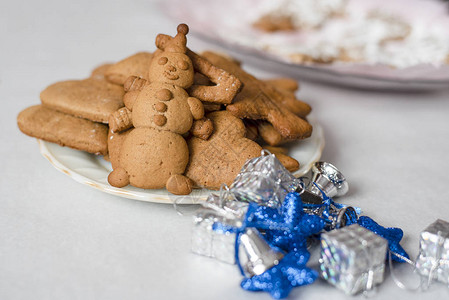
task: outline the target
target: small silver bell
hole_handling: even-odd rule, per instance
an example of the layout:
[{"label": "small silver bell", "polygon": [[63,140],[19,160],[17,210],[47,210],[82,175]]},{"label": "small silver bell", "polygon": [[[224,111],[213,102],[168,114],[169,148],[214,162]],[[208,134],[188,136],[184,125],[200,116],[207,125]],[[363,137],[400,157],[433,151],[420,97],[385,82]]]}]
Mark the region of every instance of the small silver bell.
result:
[{"label": "small silver bell", "polygon": [[347,182],[345,178],[341,172],[337,168],[331,164],[326,162],[316,162],[312,167],[312,183],[309,187],[308,190],[315,195],[322,196],[320,189],[330,198],[335,197],[342,196],[347,193],[349,187]]},{"label": "small silver bell", "polygon": [[336,213],[335,223],[334,225],[335,229],[339,229],[344,227],[348,225],[348,226],[353,224],[357,222],[358,216],[356,211],[353,207],[349,206],[348,206],[338,210],[337,215]]},{"label": "small silver bell", "polygon": [[249,277],[256,275],[260,275],[272,267],[278,264],[280,260],[285,256],[280,252],[273,250],[260,234],[257,229],[253,228],[248,228],[245,233],[240,236],[240,241],[247,258],[247,262],[242,265],[245,272]]}]

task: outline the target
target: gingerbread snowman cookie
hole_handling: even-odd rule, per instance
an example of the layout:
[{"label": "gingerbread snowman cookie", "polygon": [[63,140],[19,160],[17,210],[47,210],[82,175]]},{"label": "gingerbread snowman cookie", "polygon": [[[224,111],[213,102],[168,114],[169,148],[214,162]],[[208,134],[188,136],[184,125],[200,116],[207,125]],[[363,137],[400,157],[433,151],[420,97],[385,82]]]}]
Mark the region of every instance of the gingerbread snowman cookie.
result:
[{"label": "gingerbread snowman cookie", "polygon": [[163,45],[156,43],[159,49],[154,55],[149,68],[149,81],[137,78],[129,78],[124,87],[128,92],[124,97],[125,107],[110,116],[110,126],[113,131],[120,131],[133,127],[120,146],[119,165],[110,173],[108,180],[111,185],[117,187],[123,187],[130,184],[136,187],[151,189],[157,189],[166,187],[169,192],[180,195],[190,193],[192,189],[192,181],[183,175],[189,160],[189,152],[187,144],[182,135],[190,131],[195,120],[204,121],[204,110],[202,102],[194,97],[190,97],[186,91],[194,82],[194,71],[191,60],[186,54],[186,35],[188,31],[187,25],[181,23],[177,29],[177,35],[170,42]]}]

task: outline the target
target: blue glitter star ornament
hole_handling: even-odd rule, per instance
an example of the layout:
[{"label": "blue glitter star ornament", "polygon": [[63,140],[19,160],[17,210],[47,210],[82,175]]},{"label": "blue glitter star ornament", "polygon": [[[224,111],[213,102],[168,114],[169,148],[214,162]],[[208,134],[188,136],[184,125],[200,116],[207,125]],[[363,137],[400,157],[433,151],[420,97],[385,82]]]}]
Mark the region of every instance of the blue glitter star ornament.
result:
[{"label": "blue glitter star ornament", "polygon": [[279,299],[287,297],[293,287],[300,286],[312,283],[317,277],[317,272],[305,266],[309,259],[310,255],[307,249],[306,241],[308,237],[323,230],[324,226],[324,220],[318,216],[306,214],[303,210],[303,206],[300,194],[293,192],[286,195],[280,208],[275,208],[259,205],[253,202],[249,203],[248,210],[242,223],[242,227],[237,228],[220,223],[215,223],[213,228],[222,232],[233,232],[237,233],[236,245],[236,262],[244,275],[243,269],[240,264],[238,256],[239,242],[239,236],[244,233],[247,228],[256,228],[265,232],[264,238],[268,243],[272,249],[281,250],[286,253],[280,262],[261,274],[246,278],[242,282],[241,287],[250,291],[265,291],[270,293],[274,299]]},{"label": "blue glitter star ornament", "polygon": [[259,228],[265,230],[265,237],[270,245],[274,247],[279,248],[286,252],[302,249],[306,247],[306,241],[308,237],[318,233],[324,229],[325,221],[320,217],[315,215],[304,213],[300,194],[294,192],[288,194],[285,198],[280,210],[263,206],[252,206],[248,209],[247,218],[249,223],[258,224],[265,224],[265,228]]},{"label": "blue glitter star ornament", "polygon": [[[388,246],[390,251],[408,259],[409,259],[409,255],[407,253],[400,244],[399,244],[403,236],[403,231],[399,228],[390,227],[386,228],[381,226],[372,219],[366,216],[360,216],[357,222],[359,225],[371,231],[384,238],[388,241]],[[405,262],[404,260],[394,255],[392,257],[393,261],[401,262]]]},{"label": "blue glitter star ornament", "polygon": [[[244,279],[241,284],[242,288],[249,291],[262,291],[269,292],[274,299],[279,299],[286,298],[289,294],[292,288],[313,283],[317,277],[317,272],[305,266],[309,256],[310,256],[306,249],[301,253],[295,251],[289,253],[281,260],[279,264],[273,267],[260,275],[253,276],[253,277]],[[301,256],[308,258],[303,260],[301,264],[297,263],[297,256]]]}]

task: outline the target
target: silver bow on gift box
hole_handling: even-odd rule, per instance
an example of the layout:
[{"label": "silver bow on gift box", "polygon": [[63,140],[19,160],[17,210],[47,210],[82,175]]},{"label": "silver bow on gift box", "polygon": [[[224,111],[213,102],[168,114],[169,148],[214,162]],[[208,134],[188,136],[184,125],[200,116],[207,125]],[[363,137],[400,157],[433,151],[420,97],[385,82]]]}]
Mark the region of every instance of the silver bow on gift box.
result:
[{"label": "silver bow on gift box", "polygon": [[267,150],[263,150],[260,157],[253,158],[247,161],[235,179],[230,188],[232,193],[241,201],[250,202],[254,202],[260,205],[272,207],[279,207],[287,194],[296,190],[302,185],[302,181],[293,176],[281,163],[276,157]]}]

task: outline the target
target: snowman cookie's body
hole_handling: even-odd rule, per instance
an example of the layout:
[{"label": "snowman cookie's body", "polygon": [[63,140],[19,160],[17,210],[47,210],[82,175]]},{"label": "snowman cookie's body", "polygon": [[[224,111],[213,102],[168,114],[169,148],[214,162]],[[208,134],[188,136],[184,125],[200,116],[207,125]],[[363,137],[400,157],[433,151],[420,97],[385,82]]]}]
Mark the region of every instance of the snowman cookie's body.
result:
[{"label": "snowman cookie's body", "polygon": [[120,150],[119,166],[109,175],[108,180],[111,185],[118,187],[122,187],[128,184],[141,188],[156,189],[165,187],[174,194],[188,194],[191,190],[191,181],[183,174],[189,161],[189,152],[187,144],[182,135],[190,130],[194,121],[203,118],[204,110],[201,101],[188,95],[185,89],[192,85],[194,72],[191,60],[186,54],[186,43],[185,34],[189,30],[179,25],[177,36],[173,39],[171,44],[165,46],[164,51],[158,50],[153,57],[149,72],[149,83],[143,85],[138,93],[130,100],[125,101],[126,108],[130,114],[133,128],[123,141]]}]

